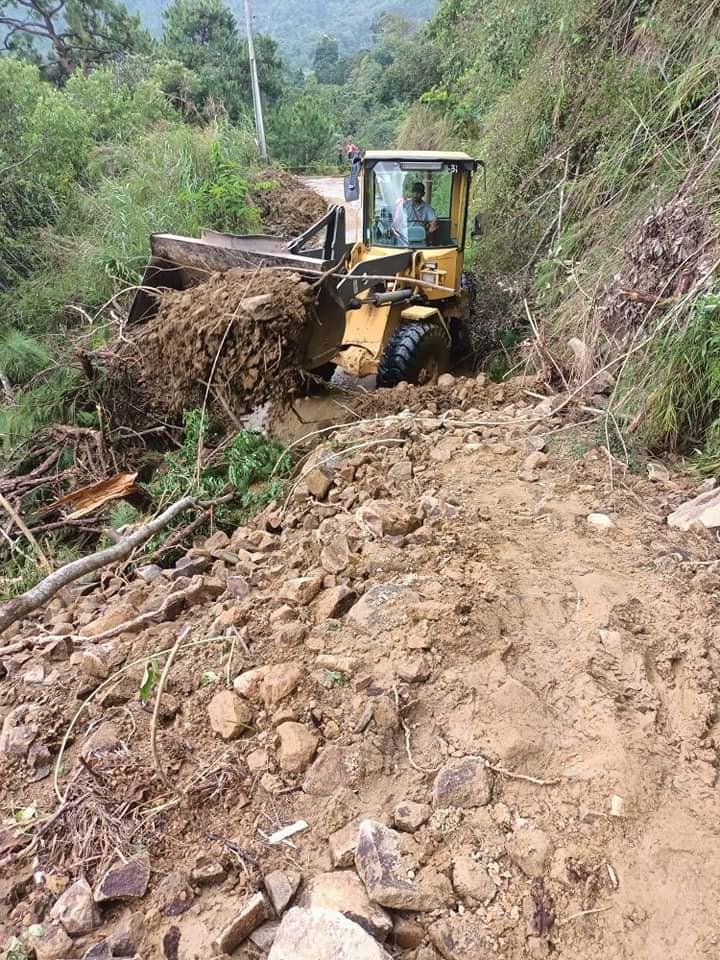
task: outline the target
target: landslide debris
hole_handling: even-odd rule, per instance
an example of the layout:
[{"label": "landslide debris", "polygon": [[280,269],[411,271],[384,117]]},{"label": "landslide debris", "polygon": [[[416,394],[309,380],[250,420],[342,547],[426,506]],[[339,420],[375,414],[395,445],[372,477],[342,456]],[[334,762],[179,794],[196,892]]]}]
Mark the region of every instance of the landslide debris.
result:
[{"label": "landslide debris", "polygon": [[274,184],[270,189],[258,192],[254,197],[254,201],[260,212],[264,233],[291,239],[302,233],[324,216],[327,211],[327,203],[320,195],[303,184],[300,179],[284,171],[271,169],[266,171],[260,175],[260,180]]},{"label": "landslide debris", "polygon": [[136,369],[137,387],[157,410],[164,410],[172,417],[202,404],[208,381],[211,385],[210,399],[215,407],[239,416],[268,401],[287,402],[302,381],[303,351],[310,321],[308,309],[313,297],[310,286],[297,275],[276,273],[270,270],[249,271],[237,268],[222,273],[214,273],[206,282],[182,291],[166,291],[162,295],[157,316],[130,333],[133,338],[131,351],[140,360]]},{"label": "landslide debris", "polygon": [[[689,481],[671,471],[666,479],[609,478],[606,452],[563,437],[583,411],[537,395],[537,384],[456,379],[435,387],[378,392],[391,417],[348,424],[310,453],[287,497],[232,533],[200,537],[172,571],[149,567],[77,586],[1,638],[14,649],[0,654],[0,805],[8,814],[0,827],[0,938],[29,937],[40,958],[142,957],[190,960],[225,951],[238,958],[462,960],[632,956],[644,960],[679,955],[695,960],[716,956],[720,867],[706,852],[716,843],[718,675],[716,543],[667,526],[663,516],[687,495]],[[163,613],[108,640],[101,633],[155,609]],[[174,644],[178,650],[157,704],[157,679]],[[324,484],[306,482],[322,462]],[[613,518],[608,527],[587,522],[595,514]],[[55,764],[62,804],[52,788]]]}]

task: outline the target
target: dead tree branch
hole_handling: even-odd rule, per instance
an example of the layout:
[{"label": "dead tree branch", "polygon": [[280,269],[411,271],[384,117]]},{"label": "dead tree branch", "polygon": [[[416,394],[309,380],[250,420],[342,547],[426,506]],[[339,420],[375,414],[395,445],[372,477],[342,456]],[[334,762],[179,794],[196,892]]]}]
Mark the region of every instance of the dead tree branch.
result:
[{"label": "dead tree branch", "polygon": [[126,559],[131,553],[163,528],[179,514],[195,504],[194,497],[185,497],[170,506],[157,517],[118,543],[96,553],[67,564],[42,580],[34,587],[0,607],[0,635],[4,632],[9,626],[50,601],[62,588],[82,577],[112,563]]}]

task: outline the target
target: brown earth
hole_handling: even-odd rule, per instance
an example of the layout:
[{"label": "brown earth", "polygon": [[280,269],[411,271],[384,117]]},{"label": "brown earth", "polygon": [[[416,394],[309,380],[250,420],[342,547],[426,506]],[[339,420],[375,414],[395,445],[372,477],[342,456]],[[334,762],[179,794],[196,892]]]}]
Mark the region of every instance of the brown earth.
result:
[{"label": "brown earth", "polygon": [[172,416],[203,403],[207,382],[211,383],[210,399],[215,411],[240,415],[267,401],[290,398],[300,385],[304,343],[307,335],[308,309],[312,296],[310,286],[294,274],[281,274],[268,270],[251,271],[232,269],[223,274],[214,274],[203,284],[181,291],[168,291],[163,294],[157,315],[135,331],[128,353],[140,358],[135,388],[157,410]]},{"label": "brown earth", "polygon": [[[124,858],[149,858],[151,882],[144,898],[100,903],[100,927],[43,956],[81,957],[91,944],[129,926],[139,956],[198,960],[272,870],[301,872],[300,905],[330,904],[382,939],[388,955],[406,960],[555,957],[710,960],[720,951],[717,764],[720,649],[717,639],[718,544],[668,527],[664,517],[689,494],[692,483],[671,469],[670,480],[653,482],[610,465],[572,406],[527,394],[527,383],[498,386],[461,378],[452,386],[378,392],[368,404],[389,417],[344,425],[302,465],[287,501],[268,508],[251,527],[196,543],[183,571],[142,570],[75,589],[1,640],[29,648],[1,655],[0,797],[7,818],[0,836],[0,918],[5,939],[37,922],[55,932],[47,912],[65,886],[82,874],[94,888],[106,867]],[[342,865],[354,877],[354,824],[363,817],[399,827],[400,875],[379,882],[367,861],[381,828],[364,829],[357,862],[363,886],[345,876],[319,877]],[[159,773],[150,748],[152,700],[144,707],[138,693],[147,660],[161,668],[177,637],[182,638],[161,699],[157,735]],[[102,639],[102,632],[158,605],[174,590],[182,594],[171,619]],[[308,825],[285,844],[269,845],[268,835],[301,819]],[[232,956],[261,958],[267,952],[246,940]],[[35,644],[60,634],[66,637],[41,654]],[[61,807],[53,791],[51,767],[57,767]],[[22,826],[9,815],[24,810]]]},{"label": "brown earth", "polygon": [[319,194],[309,188],[299,179],[284,171],[270,169],[260,175],[260,180],[273,184],[271,189],[258,192],[254,197],[254,201],[259,210],[264,233],[280,236],[290,239],[298,236],[323,217],[327,210],[327,203]]}]

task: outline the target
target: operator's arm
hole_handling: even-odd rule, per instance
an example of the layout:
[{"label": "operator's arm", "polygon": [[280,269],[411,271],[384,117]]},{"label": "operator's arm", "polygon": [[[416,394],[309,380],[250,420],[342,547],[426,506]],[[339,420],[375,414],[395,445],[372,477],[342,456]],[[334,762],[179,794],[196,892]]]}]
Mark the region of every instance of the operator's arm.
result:
[{"label": "operator's arm", "polygon": [[428,204],[426,204],[425,217],[427,235],[431,243],[433,241],[439,225],[437,216],[433,208]]}]

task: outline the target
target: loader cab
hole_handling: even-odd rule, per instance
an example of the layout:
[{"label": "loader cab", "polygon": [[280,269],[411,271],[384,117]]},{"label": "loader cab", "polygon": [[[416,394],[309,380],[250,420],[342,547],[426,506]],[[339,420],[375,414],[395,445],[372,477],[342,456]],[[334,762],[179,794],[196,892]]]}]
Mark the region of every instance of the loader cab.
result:
[{"label": "loader cab", "polygon": [[[433,248],[454,248],[461,251],[464,247],[471,176],[476,168],[476,162],[465,154],[444,154],[432,152],[405,153],[385,151],[371,151],[364,155],[359,187],[362,191],[363,223],[363,245],[368,248],[387,247],[415,250]],[[418,184],[423,186],[422,202],[418,203],[412,199],[413,187]],[[435,223],[435,229],[428,228]]]}]

